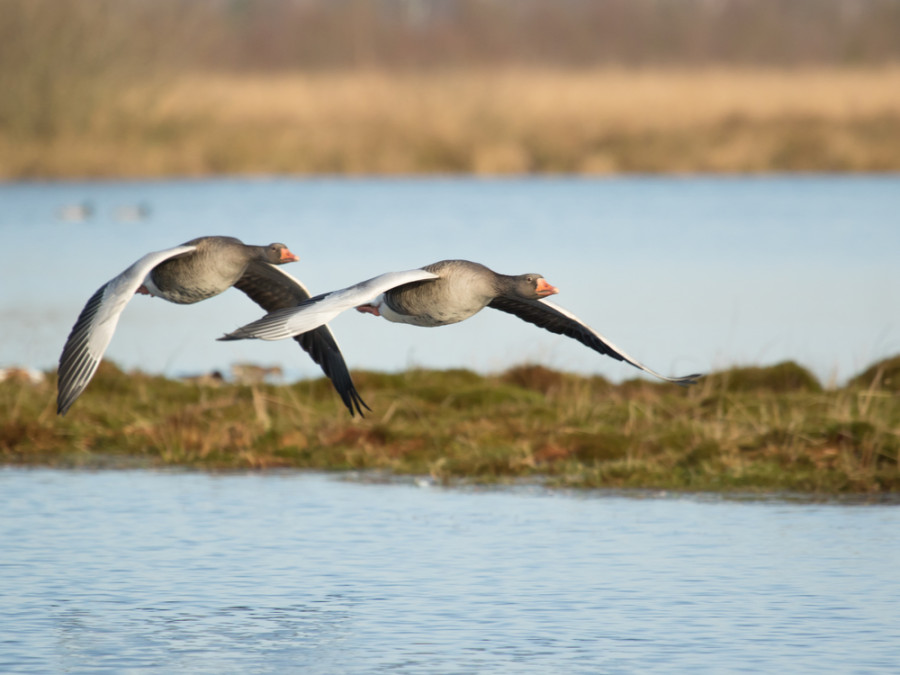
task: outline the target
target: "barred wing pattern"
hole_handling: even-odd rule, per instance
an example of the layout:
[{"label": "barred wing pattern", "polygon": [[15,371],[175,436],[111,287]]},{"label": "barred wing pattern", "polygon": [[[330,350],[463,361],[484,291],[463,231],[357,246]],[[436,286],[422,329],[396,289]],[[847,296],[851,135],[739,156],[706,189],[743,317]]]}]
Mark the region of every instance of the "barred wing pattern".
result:
[{"label": "barred wing pattern", "polygon": [[89,383],[94,375],[115,331],[120,315],[148,274],[155,266],[170,258],[194,250],[195,246],[179,246],[145,255],[120,274],[106,283],[94,293],[81,312],[65,344],[58,367],[58,387],[57,408],[58,414],[64,415]]}]

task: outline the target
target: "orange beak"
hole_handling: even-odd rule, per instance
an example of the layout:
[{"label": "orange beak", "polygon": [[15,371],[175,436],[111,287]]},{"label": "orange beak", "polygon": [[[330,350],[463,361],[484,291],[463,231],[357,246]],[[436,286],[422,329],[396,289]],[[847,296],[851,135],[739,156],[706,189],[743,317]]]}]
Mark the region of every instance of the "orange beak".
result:
[{"label": "orange beak", "polygon": [[536,291],[538,295],[542,297],[551,295],[559,293],[559,289],[551,285],[544,279],[540,278],[537,283]]},{"label": "orange beak", "polygon": [[300,259],[288,249],[284,247],[281,251],[280,261],[284,262],[296,262]]}]

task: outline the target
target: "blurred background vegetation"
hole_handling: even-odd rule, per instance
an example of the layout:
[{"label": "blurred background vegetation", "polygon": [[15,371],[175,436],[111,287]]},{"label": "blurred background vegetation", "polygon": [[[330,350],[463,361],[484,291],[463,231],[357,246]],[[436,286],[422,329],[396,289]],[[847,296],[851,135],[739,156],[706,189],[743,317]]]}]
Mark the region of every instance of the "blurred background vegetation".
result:
[{"label": "blurred background vegetation", "polygon": [[900,170],[900,0],[875,0],[441,0],[0,0],[0,178],[281,172],[298,173],[536,172],[847,170]]}]

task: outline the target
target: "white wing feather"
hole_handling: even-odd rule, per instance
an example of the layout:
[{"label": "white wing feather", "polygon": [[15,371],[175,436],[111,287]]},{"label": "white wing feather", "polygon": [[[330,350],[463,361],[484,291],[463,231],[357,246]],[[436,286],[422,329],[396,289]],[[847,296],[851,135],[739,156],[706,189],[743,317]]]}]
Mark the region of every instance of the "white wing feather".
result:
[{"label": "white wing feather", "polygon": [[420,269],[386,273],[344,289],[331,292],[311,299],[294,307],[275,310],[264,317],[239,328],[219,340],[255,338],[266,340],[280,340],[307,332],[327,323],[342,312],[372,301],[381,294],[399,286],[412,282],[438,278],[436,274]]}]

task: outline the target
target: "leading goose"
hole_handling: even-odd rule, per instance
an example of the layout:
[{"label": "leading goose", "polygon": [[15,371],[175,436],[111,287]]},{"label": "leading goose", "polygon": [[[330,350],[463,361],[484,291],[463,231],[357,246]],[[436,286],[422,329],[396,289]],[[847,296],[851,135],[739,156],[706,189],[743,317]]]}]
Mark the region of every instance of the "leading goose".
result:
[{"label": "leading goose", "polygon": [[298,305],[277,310],[220,338],[226,340],[254,338],[274,340],[300,335],[326,323],[342,312],[354,307],[359,311],[383,317],[389,321],[427,327],[441,326],[465,320],[486,306],[513,314],[526,321],[553,332],[571,337],[598,352],[629,364],[661,379],[681,385],[693,384],[701,376],[697,374],[679,377],[666,377],[643,365],[568,311],[550,302],[546,297],[559,292],[539,274],[501,275],[481,264],[464,260],[445,260],[418,269],[384,274],[344,289],[317,296]]},{"label": "leading goose", "polygon": [[[216,296],[234,285],[267,311],[294,306],[311,297],[302,283],[276,266],[299,260],[284,244],[274,243],[267,246],[246,245],[234,237],[209,236],[190,240],[183,245],[147,254],[97,290],[84,307],[69,336],[61,356],[58,371],[58,414],[64,415],[90,382],[112,337],[122,311],[135,294],[146,294],[180,304],[191,304]],[[363,412],[361,406],[367,407],[354,386],[345,362],[331,330],[324,324],[295,338],[330,379],[351,414]]]}]

